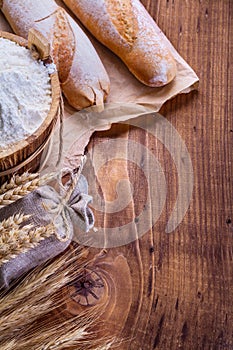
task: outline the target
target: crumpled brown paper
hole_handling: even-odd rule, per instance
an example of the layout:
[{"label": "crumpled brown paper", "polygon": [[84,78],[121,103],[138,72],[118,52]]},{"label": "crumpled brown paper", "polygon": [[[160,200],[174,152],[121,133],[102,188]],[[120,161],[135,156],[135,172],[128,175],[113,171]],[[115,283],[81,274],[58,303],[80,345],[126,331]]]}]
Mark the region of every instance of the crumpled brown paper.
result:
[{"label": "crumpled brown paper", "polygon": [[62,139],[60,132],[60,125],[57,125],[53,132],[50,143],[46,148],[43,153],[41,161],[40,171],[42,174],[60,170],[65,167],[72,169],[79,167],[81,158],[84,154],[85,148],[88,144],[91,136],[95,131],[109,130],[112,124],[122,122],[156,112],[156,108],[154,108],[150,105],[143,105],[132,103],[111,103],[105,105],[104,111],[99,111],[98,107],[94,106],[78,112],[74,112],[72,115],[68,113],[62,128]]}]

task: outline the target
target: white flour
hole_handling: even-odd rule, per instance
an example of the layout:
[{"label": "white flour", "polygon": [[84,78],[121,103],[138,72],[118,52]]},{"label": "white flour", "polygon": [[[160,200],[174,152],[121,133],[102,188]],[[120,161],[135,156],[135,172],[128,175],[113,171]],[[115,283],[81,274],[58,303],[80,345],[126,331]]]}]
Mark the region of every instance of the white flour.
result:
[{"label": "white flour", "polygon": [[0,147],[4,148],[14,142],[21,140],[36,131],[46,117],[50,108],[51,102],[51,86],[50,79],[47,68],[40,62],[35,61],[31,56],[29,50],[16,44],[9,40],[0,37]]}]

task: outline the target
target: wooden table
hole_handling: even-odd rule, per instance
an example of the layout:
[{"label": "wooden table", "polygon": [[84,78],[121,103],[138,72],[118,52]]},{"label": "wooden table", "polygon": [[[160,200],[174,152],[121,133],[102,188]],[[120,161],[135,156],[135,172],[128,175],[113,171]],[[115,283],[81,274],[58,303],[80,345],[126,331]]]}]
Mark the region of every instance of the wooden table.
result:
[{"label": "wooden table", "polygon": [[[160,0],[156,1],[144,0],[142,2],[175,47],[197,73],[200,79],[199,91],[177,97],[165,104],[160,112],[176,129],[186,144],[192,162],[194,181],[193,193],[189,208],[181,224],[170,234],[165,233],[166,224],[176,200],[178,183],[176,169],[170,156],[161,143],[143,130],[132,127],[116,125],[109,131],[97,133],[93,136],[88,150],[94,154],[94,147],[107,140],[127,139],[129,146],[125,151],[128,156],[131,152],[130,141],[136,141],[148,148],[148,158],[143,160],[149,163],[149,155],[151,151],[163,167],[167,185],[167,194],[166,203],[161,215],[153,227],[141,238],[125,246],[109,249],[100,267],[107,275],[107,279],[112,279],[113,295],[108,302],[107,310],[102,319],[113,334],[118,332],[125,340],[118,349],[146,350],[157,349],[164,350],[233,349],[233,219],[233,204],[232,177],[233,165],[232,148],[233,144],[232,95],[233,72],[232,68],[233,4],[231,0],[210,1],[206,0]],[[119,179],[128,178],[134,189],[131,205],[117,215],[104,214],[97,217],[98,224],[114,227],[125,224],[140,213],[146,200],[147,192],[154,183],[146,181],[141,170],[131,162],[126,163],[115,159],[113,169],[110,163],[101,170],[100,180],[103,197],[110,201],[116,197],[116,184]],[[117,148],[111,158],[118,158]]]},{"label": "wooden table", "polygon": [[[111,130],[94,134],[88,148],[89,155],[94,157],[97,146],[106,141],[113,140],[122,145],[125,156],[123,160],[119,157],[119,147],[112,148],[112,160],[105,164],[98,173],[99,193],[106,200],[110,202],[116,200],[116,186],[118,181],[124,179],[129,180],[132,190],[131,201],[118,213],[95,212],[97,225],[106,229],[110,227],[119,227],[134,220],[134,240],[128,244],[105,250],[95,266],[97,275],[103,279],[105,287],[99,295],[99,300],[88,300],[103,303],[103,312],[99,317],[99,322],[103,327],[103,331],[124,340],[117,348],[123,350],[177,350],[233,349],[233,204],[232,177],[233,165],[232,148],[233,144],[232,93],[233,21],[233,0],[156,0],[141,0],[147,9],[178,51],[197,73],[200,79],[199,91],[181,95],[166,103],[160,112],[177,131],[184,142],[191,159],[193,170],[193,192],[189,207],[182,221],[172,233],[166,233],[166,226],[175,204],[179,188],[177,170],[171,155],[162,142],[144,130],[128,125],[114,125]],[[158,188],[159,184],[150,159],[151,153],[159,165],[164,177],[167,191],[164,205],[158,219],[153,224],[152,207],[160,200],[151,196],[152,188]],[[137,239],[138,215],[147,208],[145,220],[152,223],[143,236]],[[145,152],[139,165],[130,160],[135,151],[131,146],[134,141],[144,146]],[[75,313],[75,302],[69,301],[69,311]],[[145,176],[143,170],[147,165],[152,171],[149,176]],[[93,254],[99,253],[100,249],[93,248]]]}]

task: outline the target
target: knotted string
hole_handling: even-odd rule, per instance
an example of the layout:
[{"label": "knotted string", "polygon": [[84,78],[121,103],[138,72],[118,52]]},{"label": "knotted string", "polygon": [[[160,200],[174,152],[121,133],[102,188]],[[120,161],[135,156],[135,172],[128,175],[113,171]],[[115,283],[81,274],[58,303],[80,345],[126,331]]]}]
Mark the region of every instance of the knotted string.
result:
[{"label": "knotted string", "polygon": [[[55,208],[49,208],[50,213],[55,213],[54,222],[58,219],[59,215],[62,217],[65,228],[65,234],[62,238],[56,230],[55,234],[58,240],[62,241],[66,241],[70,239],[72,235],[72,231],[67,216],[67,212],[71,212],[72,207],[68,204],[72,194],[76,187],[78,182],[86,160],[86,156],[81,156],[81,163],[76,173],[72,170],[68,168],[64,168],[59,172],[58,177],[58,182],[60,189],[61,196],[59,196],[59,202]],[[63,186],[62,180],[64,175],[69,175],[70,179]]]}]

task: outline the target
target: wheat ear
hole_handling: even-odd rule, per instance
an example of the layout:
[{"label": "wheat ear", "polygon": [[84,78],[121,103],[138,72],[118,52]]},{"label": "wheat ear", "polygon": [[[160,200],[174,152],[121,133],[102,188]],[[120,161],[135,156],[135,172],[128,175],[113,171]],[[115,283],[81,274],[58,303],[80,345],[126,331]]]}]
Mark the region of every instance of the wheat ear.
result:
[{"label": "wheat ear", "polygon": [[10,350],[17,349],[16,345],[17,345],[16,341],[14,340],[10,340],[6,342],[2,345],[1,346],[1,350]]},{"label": "wheat ear", "polygon": [[3,194],[10,190],[11,190],[17,187],[35,179],[39,177],[39,173],[32,173],[26,172],[21,175],[14,175],[10,180],[5,182],[0,188],[0,194]]},{"label": "wheat ear", "polygon": [[37,268],[30,274],[14,289],[7,295],[0,297],[0,314],[11,314],[13,309],[17,309],[18,305],[22,306],[25,301],[28,305],[28,298],[30,298],[30,304],[38,304],[40,299],[44,296],[45,290],[47,290],[47,296],[54,293],[59,288],[67,283],[67,278],[70,279],[79,273],[80,269],[84,266],[84,260],[87,265],[86,257],[87,259],[88,249],[84,249],[76,248],[75,252],[66,253],[49,264]]},{"label": "wheat ear", "polygon": [[20,254],[24,253],[33,248],[37,246],[40,242],[46,238],[51,236],[54,232],[54,225],[50,224],[46,226],[39,227],[35,227],[31,224],[21,227],[14,222],[13,227],[9,228],[4,228],[5,222],[0,229],[0,266],[5,263],[14,258]]},{"label": "wheat ear", "polygon": [[0,222],[0,234],[3,235],[1,234],[7,230],[10,230],[14,228],[18,228],[24,222],[28,220],[31,216],[32,215],[25,215],[21,213],[18,213],[14,215],[9,217],[10,218],[4,219],[4,220]]},{"label": "wheat ear", "polygon": [[30,274],[23,281],[0,300],[1,311],[0,322],[0,348],[7,350],[12,348],[6,346],[12,341],[12,346],[17,345],[17,350],[32,349],[43,350],[47,349],[54,350],[59,350],[74,346],[76,350],[105,350],[112,349],[109,344],[109,339],[92,331],[98,323],[98,316],[103,310],[103,306],[98,306],[84,310],[74,317],[57,319],[57,314],[65,309],[66,298],[60,292],[61,288],[79,278],[87,264],[91,262],[87,257],[87,252],[79,247],[74,250],[65,253],[47,266],[39,267]]},{"label": "wheat ear", "polygon": [[[18,342],[19,350],[22,350],[26,348],[31,349],[35,346],[37,350],[61,350],[66,349],[87,350],[106,350],[113,349],[114,341],[108,341],[107,337],[102,337],[104,336],[98,338],[98,334],[90,331],[90,327],[93,323],[93,316],[88,318],[83,315],[79,315],[81,316],[71,319],[65,324],[65,322],[59,326],[47,330],[47,331],[36,333],[34,333],[34,336],[27,340],[25,338],[22,342]],[[79,323],[81,319],[85,320],[85,325],[81,326]]]},{"label": "wheat ear", "polygon": [[[22,198],[26,195],[30,193],[39,187],[44,185],[50,181],[55,178],[55,173],[48,174],[42,175],[44,176],[39,176],[39,174],[31,174],[26,173],[20,177],[21,176],[15,177],[15,180],[10,179],[9,185],[5,184],[1,187],[2,194],[0,194],[0,208],[10,204]],[[26,175],[27,174],[28,177],[28,182],[26,179]]]}]

